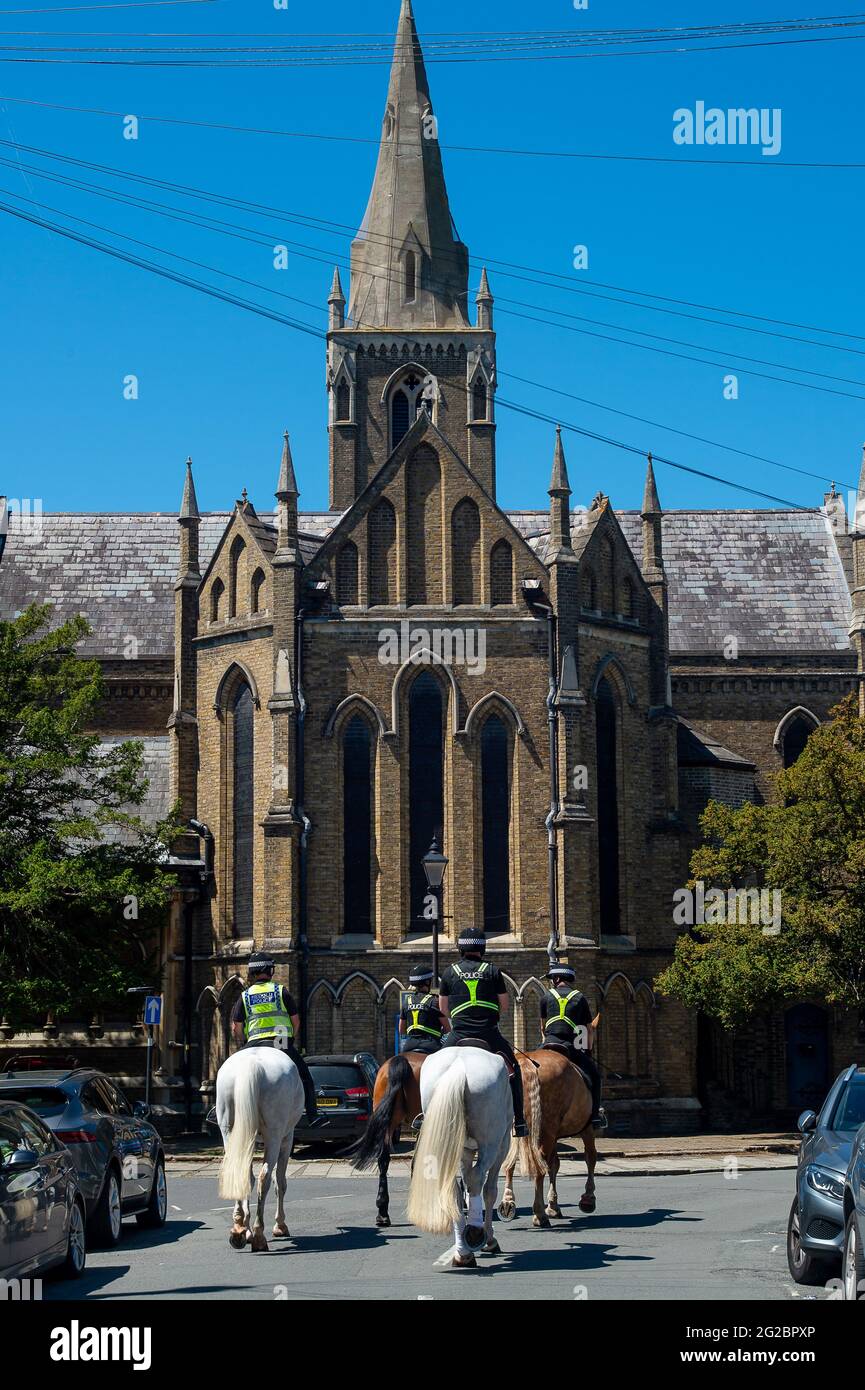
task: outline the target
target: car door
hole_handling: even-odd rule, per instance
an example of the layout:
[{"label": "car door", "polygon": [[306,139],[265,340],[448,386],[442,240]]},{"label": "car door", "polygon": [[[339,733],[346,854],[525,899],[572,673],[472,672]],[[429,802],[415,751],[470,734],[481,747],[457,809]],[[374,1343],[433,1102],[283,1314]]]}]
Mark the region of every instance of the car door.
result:
[{"label": "car door", "polygon": [[133,1199],[149,1196],[153,1173],[153,1133],[152,1126],[135,1116],[132,1105],[122,1090],[112,1082],[104,1081],[112,1095],[123,1127],[124,1163],[129,1172],[130,1190],[129,1196]]},{"label": "car door", "polygon": [[29,1149],[31,1145],[22,1124],[23,1110],[17,1107],[5,1112],[0,1118],[0,1206],[5,1234],[4,1241],[8,1254],[2,1268],[4,1274],[23,1273],[36,1266],[50,1248],[50,1233],[48,1225],[45,1174],[38,1164],[34,1168],[25,1170],[8,1170],[8,1161],[16,1151]]},{"label": "car door", "polygon": [[54,1251],[65,1246],[67,1209],[67,1173],[70,1163],[67,1155],[44,1123],[31,1110],[21,1110],[21,1122],[27,1146],[39,1155],[39,1162],[45,1199],[46,1249]]}]

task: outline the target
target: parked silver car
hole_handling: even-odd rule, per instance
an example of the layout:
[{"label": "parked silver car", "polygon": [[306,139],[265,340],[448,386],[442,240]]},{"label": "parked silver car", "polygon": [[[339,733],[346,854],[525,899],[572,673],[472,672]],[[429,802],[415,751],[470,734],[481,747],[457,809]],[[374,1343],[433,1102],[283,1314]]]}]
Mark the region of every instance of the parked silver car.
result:
[{"label": "parked silver car", "polygon": [[792,1277],[798,1284],[822,1284],[835,1274],[843,1251],[846,1225],[844,1203],[845,1178],[856,1134],[865,1121],[865,1068],[854,1066],[847,1068],[836,1078],[818,1115],[808,1109],[799,1116],[798,1126],[802,1137],[797,1168],[796,1193],[789,1215],[787,1238],[788,1265]]},{"label": "parked silver car", "polygon": [[85,1208],[71,1155],[34,1113],[21,1105],[0,1103],[0,1277],[7,1280],[27,1278],[56,1268],[63,1277],[78,1278],[85,1268]]},{"label": "parked silver car", "polygon": [[855,1138],[844,1184],[843,1207],[845,1219],[845,1239],[842,1266],[842,1286],[845,1301],[865,1301],[865,1123]]},{"label": "parked silver car", "polygon": [[124,1216],[135,1214],[140,1225],[156,1227],[163,1225],[168,1211],[164,1152],[159,1134],[147,1118],[147,1107],[140,1103],[133,1104],[107,1076],[90,1068],[76,1068],[66,1071],[33,1070],[0,1074],[0,1101],[18,1102],[31,1108],[69,1150],[74,1161],[86,1207],[89,1242],[109,1248],[119,1244]]}]

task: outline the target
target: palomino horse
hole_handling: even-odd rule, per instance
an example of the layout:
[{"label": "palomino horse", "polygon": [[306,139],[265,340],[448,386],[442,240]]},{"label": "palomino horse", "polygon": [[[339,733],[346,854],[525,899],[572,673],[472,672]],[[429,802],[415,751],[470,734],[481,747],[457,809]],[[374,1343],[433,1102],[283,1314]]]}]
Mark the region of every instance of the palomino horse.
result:
[{"label": "palomino horse", "polygon": [[[550,1228],[550,1217],[561,1217],[556,1185],[560,1162],[557,1151],[557,1140],[578,1135],[583,1144],[588,1173],[585,1191],[579,1202],[581,1212],[592,1213],[596,1207],[594,1174],[597,1158],[595,1138],[590,1122],[592,1111],[591,1091],[582,1075],[563,1052],[548,1047],[524,1055],[521,1064],[526,1092],[526,1117],[530,1132],[529,1143],[536,1149],[541,1161],[536,1179],[533,1207],[533,1226]],[[512,1181],[518,1155],[516,1145],[512,1145],[505,1162],[505,1189],[499,1213],[503,1220],[512,1220],[516,1212]],[[550,1184],[548,1205],[544,1206],[544,1167],[549,1174]],[[534,1088],[530,1084],[531,1077],[535,1079]]]},{"label": "palomino horse", "polygon": [[376,1226],[390,1227],[388,1173],[391,1155],[399,1143],[401,1128],[421,1112],[420,1072],[430,1053],[410,1052],[392,1057],[382,1065],[377,1075],[373,1096],[374,1110],[353,1163],[356,1171],[364,1171],[377,1161],[379,1172],[379,1183],[376,1201],[377,1211]]},{"label": "palomino horse", "polygon": [[[460,1268],[477,1266],[473,1251],[482,1246],[487,1254],[501,1253],[492,1228],[498,1176],[507,1151],[514,1116],[507,1068],[502,1057],[475,1047],[452,1047],[428,1058],[421,1073],[421,1098],[425,1117],[415,1155],[408,1201],[408,1219],[420,1228],[437,1234],[453,1229],[454,1247],[438,1263]],[[526,1157],[535,1157],[531,1146],[522,1140]]]},{"label": "palomino horse", "polygon": [[[217,1118],[225,1149],[220,1175],[220,1196],[235,1201],[230,1243],[233,1249],[243,1249],[248,1240],[253,1252],[269,1250],[264,1233],[264,1208],[275,1169],[278,1201],[274,1238],[290,1238],[284,1211],[287,1166],[293,1142],[294,1129],[305,1108],[302,1082],[293,1061],[278,1048],[252,1047],[239,1050],[221,1066],[216,1080]],[[252,1164],[257,1136],[261,1137],[265,1155],[257,1179],[257,1207],[254,1225],[249,1230],[250,1196],[254,1183]]]}]

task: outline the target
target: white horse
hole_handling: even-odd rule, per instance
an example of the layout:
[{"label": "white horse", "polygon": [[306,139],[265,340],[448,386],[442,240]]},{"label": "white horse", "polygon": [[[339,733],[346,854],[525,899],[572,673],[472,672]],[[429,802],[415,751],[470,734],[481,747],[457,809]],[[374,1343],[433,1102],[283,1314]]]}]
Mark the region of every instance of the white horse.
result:
[{"label": "white horse", "polygon": [[[421,1229],[439,1234],[453,1229],[454,1245],[437,1263],[460,1268],[477,1267],[473,1251],[482,1246],[487,1254],[501,1253],[491,1227],[499,1172],[508,1151],[513,1120],[513,1108],[507,1068],[502,1057],[474,1047],[449,1047],[427,1058],[420,1076],[424,1120],[414,1160],[408,1203],[408,1219]],[[528,1161],[532,1152],[525,1146],[524,1159]]]},{"label": "white horse", "polygon": [[[230,1243],[233,1249],[243,1249],[248,1240],[254,1253],[269,1249],[264,1233],[264,1208],[275,1169],[278,1199],[277,1216],[273,1231],[274,1238],[290,1238],[284,1211],[287,1166],[293,1142],[294,1129],[305,1108],[303,1086],[295,1064],[279,1048],[245,1048],[232,1055],[218,1071],[216,1091],[216,1111],[225,1151],[220,1171],[219,1195],[235,1201]],[[250,1198],[254,1183],[252,1164],[257,1136],[261,1137],[265,1155],[257,1179],[257,1208],[254,1226],[249,1230]]]}]

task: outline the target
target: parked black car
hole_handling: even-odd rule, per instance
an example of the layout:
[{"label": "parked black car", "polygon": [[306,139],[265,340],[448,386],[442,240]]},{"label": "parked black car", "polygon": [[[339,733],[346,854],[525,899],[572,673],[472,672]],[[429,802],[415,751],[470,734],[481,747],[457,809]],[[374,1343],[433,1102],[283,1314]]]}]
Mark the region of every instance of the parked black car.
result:
[{"label": "parked black car", "polygon": [[372,1054],[364,1052],[350,1054],[316,1055],[306,1057],[315,1085],[319,1115],[329,1120],[327,1126],[310,1130],[303,1116],[295,1131],[295,1143],[329,1143],[343,1144],[361,1138],[372,1112],[372,1097],[379,1064]]},{"label": "parked black car", "polygon": [[133,1105],[107,1076],[92,1069],[78,1068],[66,1071],[35,1070],[0,1074],[0,1100],[29,1106],[68,1149],[74,1161],[86,1207],[89,1236],[93,1243],[111,1248],[120,1242],[123,1217],[134,1214],[141,1226],[161,1227],[167,1216],[167,1193],[164,1152],[159,1134],[147,1120],[148,1108],[139,1102]]},{"label": "parked black car", "polygon": [[63,1277],[78,1278],[85,1268],[85,1206],[72,1156],[36,1114],[23,1105],[0,1102],[0,1277],[9,1280],[38,1275],[55,1268]]},{"label": "parked black car", "polygon": [[787,1247],[788,1265],[793,1279],[800,1284],[822,1284],[835,1273],[843,1250],[845,1234],[844,1183],[856,1134],[865,1121],[865,1068],[853,1066],[847,1068],[836,1078],[818,1115],[808,1109],[799,1116],[798,1126],[802,1136],[797,1169],[797,1189],[788,1220]]},{"label": "parked black car", "polygon": [[843,1293],[845,1301],[865,1301],[865,1123],[854,1140],[844,1184],[843,1208],[846,1220],[842,1272]]}]

